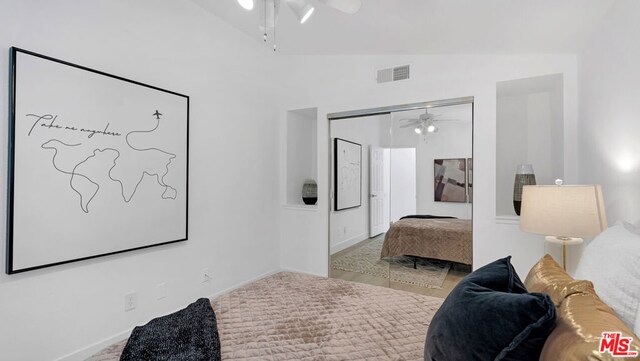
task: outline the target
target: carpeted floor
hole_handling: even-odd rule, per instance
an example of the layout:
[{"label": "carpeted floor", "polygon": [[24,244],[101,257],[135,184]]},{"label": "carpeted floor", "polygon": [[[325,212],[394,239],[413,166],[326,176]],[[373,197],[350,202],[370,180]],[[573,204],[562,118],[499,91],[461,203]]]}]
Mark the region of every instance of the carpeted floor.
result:
[{"label": "carpeted floor", "polygon": [[427,259],[418,259],[417,265],[417,269],[413,269],[413,257],[393,257],[380,259],[381,252],[384,239],[384,234],[377,237],[366,241],[363,245],[352,250],[338,257],[332,261],[332,267],[333,269],[367,274],[376,277],[389,279],[393,282],[397,282],[422,287],[440,289],[451,267],[451,262]]}]

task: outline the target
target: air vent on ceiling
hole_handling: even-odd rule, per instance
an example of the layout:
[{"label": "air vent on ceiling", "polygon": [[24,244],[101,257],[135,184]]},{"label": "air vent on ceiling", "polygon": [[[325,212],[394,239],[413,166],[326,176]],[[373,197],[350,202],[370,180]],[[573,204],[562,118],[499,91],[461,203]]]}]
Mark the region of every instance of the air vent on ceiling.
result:
[{"label": "air vent on ceiling", "polygon": [[377,71],[377,83],[383,83],[402,80],[409,79],[410,77],[410,65],[402,65],[404,66],[399,66],[391,68],[381,69]]}]

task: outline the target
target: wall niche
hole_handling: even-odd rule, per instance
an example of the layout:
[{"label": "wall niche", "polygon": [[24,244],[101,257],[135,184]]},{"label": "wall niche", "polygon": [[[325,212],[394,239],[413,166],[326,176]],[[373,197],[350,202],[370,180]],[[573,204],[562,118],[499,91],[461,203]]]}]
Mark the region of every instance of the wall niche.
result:
[{"label": "wall niche", "polygon": [[317,183],[317,168],[318,163],[317,158],[317,108],[308,108],[304,109],[291,110],[287,112],[286,127],[286,187],[285,206],[316,208],[318,205],[305,205],[302,198],[302,191],[305,181],[312,180]]},{"label": "wall niche", "polygon": [[516,169],[519,164],[532,164],[537,184],[554,184],[555,179],[564,177],[564,128],[563,105],[563,74],[552,74],[543,76],[505,81],[497,83],[496,136],[496,218],[501,219],[517,219],[513,203],[513,191]]}]

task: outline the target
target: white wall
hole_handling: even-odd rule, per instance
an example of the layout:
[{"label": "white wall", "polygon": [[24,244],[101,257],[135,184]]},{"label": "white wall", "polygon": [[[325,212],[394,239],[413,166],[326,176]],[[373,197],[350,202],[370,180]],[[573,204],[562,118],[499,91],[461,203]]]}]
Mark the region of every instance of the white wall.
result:
[{"label": "white wall", "polygon": [[286,165],[286,197],[285,204],[292,205],[303,205],[304,203],[301,195],[304,182],[307,180],[317,180],[317,109],[310,109],[296,110],[287,112],[286,143],[287,145],[286,150],[287,154]]},{"label": "white wall", "polygon": [[[319,186],[320,201],[318,212],[283,210],[282,266],[288,268],[326,275],[328,270],[328,179],[328,121],[324,121],[326,113],[465,96],[475,96],[474,157],[474,199],[473,210],[474,246],[474,267],[479,267],[498,258],[511,254],[517,270],[524,276],[529,269],[545,252],[542,237],[520,232],[516,222],[503,223],[495,218],[496,138],[496,82],[557,73],[564,73],[564,135],[565,180],[575,182],[577,178],[577,127],[577,80],[576,57],[569,55],[507,56],[434,56],[422,55],[368,56],[290,56],[284,59],[292,76],[287,85],[293,94],[282,102],[283,110],[312,106],[318,106]],[[412,79],[393,83],[375,84],[375,70],[389,65],[406,63],[412,64]]]},{"label": "white wall", "polygon": [[617,0],[603,23],[602,28],[598,31],[578,58],[580,87],[580,126],[579,130],[580,170],[580,183],[602,184],[609,224],[613,224],[617,220],[637,221],[640,217],[640,101],[640,72],[638,66],[640,62],[640,42],[637,34],[640,34],[640,2],[632,0]]},{"label": "white wall", "polygon": [[[381,141],[384,137],[385,130],[382,123],[389,116],[377,116],[334,120],[331,125],[331,138],[339,138],[358,143],[362,145],[362,159],[361,168],[362,172],[361,183],[361,206],[344,210],[334,211],[333,202],[331,206],[330,241],[332,253],[340,251],[369,237],[369,152],[370,146],[380,146]],[[333,172],[333,163],[330,170]]]},{"label": "white wall", "polygon": [[[4,69],[0,82],[0,99],[7,99],[8,47],[16,46],[191,96],[190,123],[190,164],[189,241],[14,275],[0,274],[0,360],[51,360],[119,334],[156,316],[174,311],[202,296],[208,296],[277,269],[279,254],[279,129],[275,125],[281,114],[276,106],[278,94],[277,67],[272,53],[189,1],[154,0],[54,1],[18,1],[0,0],[0,69]],[[7,170],[7,110],[3,107],[1,140],[2,168]],[[124,294],[136,290],[139,295],[138,309],[124,313]],[[169,296],[158,302],[155,296],[155,286],[166,281]],[[200,284],[201,269],[207,267],[213,278],[209,283]],[[1,176],[0,189],[7,189],[6,176]],[[3,209],[0,223],[4,234],[6,217]],[[92,350],[74,355],[78,360]],[[0,259],[5,259],[4,247],[0,247]]]}]

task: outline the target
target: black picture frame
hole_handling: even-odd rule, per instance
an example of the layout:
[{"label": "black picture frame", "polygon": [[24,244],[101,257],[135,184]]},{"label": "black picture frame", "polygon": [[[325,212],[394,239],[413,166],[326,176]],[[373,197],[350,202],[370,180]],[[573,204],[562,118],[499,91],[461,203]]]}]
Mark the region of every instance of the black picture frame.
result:
[{"label": "black picture frame", "polygon": [[[351,141],[339,138],[334,138],[334,211],[340,211],[360,207],[362,204],[362,145]],[[353,153],[358,153],[356,158],[349,160],[344,158],[345,151],[349,151],[349,156],[354,158]],[[357,204],[355,201],[357,191]],[[357,174],[357,183],[355,178]]]},{"label": "black picture frame", "polygon": [[[188,240],[189,200],[189,96],[12,46],[9,50],[9,94],[8,171],[6,249],[6,274],[13,274],[184,241]],[[147,164],[121,177],[114,169],[124,174],[132,168],[123,166],[126,154],[136,154],[141,160],[145,157],[159,157],[166,171],[149,174]],[[99,180],[91,172],[105,171],[103,164],[97,164],[97,155],[113,157],[113,164],[106,174],[113,182],[108,188],[120,190],[116,196],[98,196],[105,174]],[[23,183],[31,177],[36,169],[48,172],[47,184],[40,189],[27,188]],[[151,228],[160,226],[169,217],[173,217],[166,238],[151,240],[155,235]],[[132,231],[131,239],[112,237],[110,228],[124,225],[129,227],[118,232]],[[134,211],[141,211],[151,223],[134,224],[131,217],[125,218]],[[96,112],[109,119],[104,128],[92,127],[98,122]],[[59,211],[54,220],[64,219],[62,223],[43,219],[48,211]],[[41,238],[27,237],[29,226],[42,231]],[[149,143],[158,142],[156,149],[138,144],[143,135]],[[76,164],[68,159],[84,159],[80,150],[94,154]],[[83,240],[81,232],[95,227],[101,230],[90,232]],[[34,211],[36,221],[26,219],[25,213]],[[155,209],[155,205],[165,201],[168,209]],[[50,141],[36,148],[32,145],[50,137]],[[61,178],[66,181],[68,177],[68,187],[58,187]],[[71,138],[83,140],[73,144],[64,142]],[[143,232],[143,240],[135,239],[137,232]],[[158,187],[148,192],[159,197],[149,197],[147,193],[149,187]],[[64,109],[76,116],[65,118]],[[65,243],[67,235],[77,243]],[[24,197],[27,192],[36,193],[33,197]],[[82,216],[93,213],[91,221]],[[45,115],[48,107],[57,109]],[[40,163],[44,158],[51,159],[47,164]],[[62,198],[74,204],[57,202]],[[80,248],[70,246],[84,241]],[[63,148],[67,157],[61,161]],[[146,210],[156,212],[149,217]],[[76,165],[72,168],[65,168],[66,164]],[[119,214],[115,209],[127,209]],[[118,201],[127,205],[119,208]],[[95,225],[96,219],[105,223]],[[77,198],[69,200],[69,193]],[[74,212],[63,212],[73,207]],[[32,204],[41,205],[42,211]],[[63,223],[67,216],[69,224]]]}]

